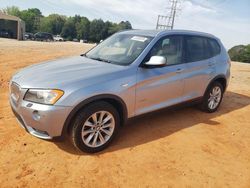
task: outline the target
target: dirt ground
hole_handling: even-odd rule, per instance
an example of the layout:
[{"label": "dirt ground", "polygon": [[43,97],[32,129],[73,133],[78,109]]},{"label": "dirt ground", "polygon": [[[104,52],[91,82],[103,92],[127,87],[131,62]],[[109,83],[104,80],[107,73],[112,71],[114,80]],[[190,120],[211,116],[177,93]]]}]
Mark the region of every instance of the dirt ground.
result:
[{"label": "dirt ground", "polygon": [[59,43],[48,43],[25,41],[19,42],[14,40],[0,39],[0,174],[0,187],[127,187],[219,187],[237,187],[245,188],[250,187],[250,65],[246,64],[233,62],[231,82],[222,104],[218,112],[211,114],[203,113],[193,107],[183,108],[176,110],[166,110],[135,119],[122,128],[119,135],[107,150],[97,154],[89,154],[78,152],[67,142],[54,142],[41,140],[28,134],[20,127],[11,111],[8,101],[8,79],[20,68],[43,61],[64,56],[77,55],[89,49],[91,45],[67,42]]}]

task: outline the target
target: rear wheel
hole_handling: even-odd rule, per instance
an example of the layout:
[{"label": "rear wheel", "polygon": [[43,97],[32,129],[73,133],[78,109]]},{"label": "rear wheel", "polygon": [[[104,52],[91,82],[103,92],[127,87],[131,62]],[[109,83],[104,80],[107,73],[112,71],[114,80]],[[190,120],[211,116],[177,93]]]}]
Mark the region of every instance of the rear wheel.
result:
[{"label": "rear wheel", "polygon": [[87,106],[77,114],[72,126],[71,134],[71,138],[73,145],[77,148],[82,151],[91,153],[100,151],[107,147],[110,143],[117,133],[120,125],[120,118],[118,113],[116,109],[111,105],[109,103],[100,101],[101,102],[96,102],[91,104]]},{"label": "rear wheel", "polygon": [[219,82],[215,82],[211,84],[207,90],[203,98],[203,100],[201,104],[201,108],[202,110],[210,113],[215,112],[218,108],[222,100],[223,96],[223,87]]}]

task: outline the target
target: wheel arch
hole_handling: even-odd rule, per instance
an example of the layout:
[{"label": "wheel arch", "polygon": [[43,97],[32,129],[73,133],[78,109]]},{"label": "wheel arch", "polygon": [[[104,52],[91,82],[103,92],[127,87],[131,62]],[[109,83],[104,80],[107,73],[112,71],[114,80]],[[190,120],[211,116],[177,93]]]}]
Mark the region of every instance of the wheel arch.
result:
[{"label": "wheel arch", "polygon": [[111,94],[100,94],[86,99],[81,102],[77,105],[75,106],[66,119],[66,120],[63,127],[62,134],[64,136],[68,134],[70,130],[71,126],[70,127],[70,122],[74,119],[76,115],[81,109],[94,102],[100,101],[104,101],[107,102],[112,105],[116,108],[120,116],[121,120],[121,125],[125,124],[126,121],[128,117],[127,107],[124,101],[118,96]]},{"label": "wheel arch", "polygon": [[223,88],[223,92],[225,92],[227,85],[227,80],[225,75],[218,75],[212,79],[209,83],[207,87],[205,92],[203,93],[205,94],[211,85],[212,84],[217,81],[218,82],[221,84],[222,84]]}]

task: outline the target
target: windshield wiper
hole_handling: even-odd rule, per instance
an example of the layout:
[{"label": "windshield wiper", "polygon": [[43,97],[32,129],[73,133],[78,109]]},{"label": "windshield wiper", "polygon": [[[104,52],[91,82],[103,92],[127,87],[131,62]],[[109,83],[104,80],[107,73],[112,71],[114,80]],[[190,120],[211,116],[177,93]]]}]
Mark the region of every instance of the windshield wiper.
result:
[{"label": "windshield wiper", "polygon": [[108,63],[112,63],[112,61],[100,58],[96,58],[88,57],[88,58],[99,61]]}]

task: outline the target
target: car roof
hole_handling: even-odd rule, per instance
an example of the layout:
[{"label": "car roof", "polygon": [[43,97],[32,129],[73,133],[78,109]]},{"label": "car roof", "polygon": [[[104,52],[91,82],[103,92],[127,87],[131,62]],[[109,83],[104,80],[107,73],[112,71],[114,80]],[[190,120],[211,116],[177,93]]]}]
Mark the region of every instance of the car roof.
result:
[{"label": "car roof", "polygon": [[177,34],[190,35],[201,36],[213,38],[218,38],[213,35],[208,33],[195,31],[187,30],[175,30],[177,29],[171,30],[142,30],[136,29],[134,30],[125,30],[120,32],[124,33],[138,35],[148,36],[153,37],[155,37],[159,35],[168,34]]}]

